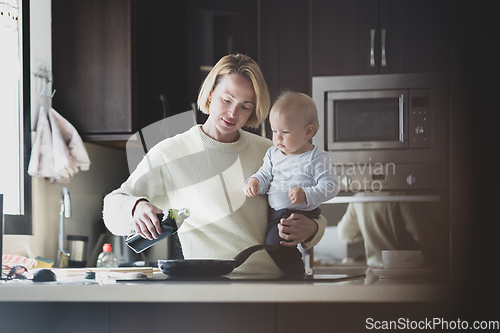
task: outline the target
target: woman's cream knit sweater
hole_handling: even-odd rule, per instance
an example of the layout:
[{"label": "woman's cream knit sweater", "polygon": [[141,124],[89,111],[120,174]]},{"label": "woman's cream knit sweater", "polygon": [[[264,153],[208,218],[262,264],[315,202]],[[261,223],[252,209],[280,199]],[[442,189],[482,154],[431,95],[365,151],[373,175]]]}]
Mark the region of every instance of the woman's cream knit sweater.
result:
[{"label": "woman's cream knit sweater", "polygon": [[[186,132],[165,140],[153,147],[126,181],[120,187],[105,197],[103,215],[106,226],[115,235],[126,235],[133,229],[132,210],[138,199],[146,198],[154,205],[165,210],[171,208],[179,209],[187,207],[192,213],[179,230],[179,236],[185,258],[230,259],[244,249],[256,244],[264,244],[267,221],[267,195],[248,198],[244,195],[243,188],[246,179],[258,169],[267,150],[273,143],[269,140],[239,129],[239,140],[233,143],[221,143],[209,137],[201,130],[201,125],[196,125]],[[280,270],[265,251],[258,251],[234,272],[254,274],[279,274]],[[320,217],[317,221],[319,228],[314,238],[308,243],[302,245],[307,248],[317,244],[323,235],[326,225],[326,218]]]}]

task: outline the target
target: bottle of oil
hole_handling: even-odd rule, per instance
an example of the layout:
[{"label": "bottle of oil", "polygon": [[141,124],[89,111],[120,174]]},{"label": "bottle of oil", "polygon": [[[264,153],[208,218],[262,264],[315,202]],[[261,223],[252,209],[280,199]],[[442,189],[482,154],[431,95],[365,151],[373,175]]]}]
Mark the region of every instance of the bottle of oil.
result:
[{"label": "bottle of oil", "polygon": [[137,253],[141,252],[152,246],[163,239],[172,235],[176,233],[178,229],[184,220],[190,216],[190,212],[188,208],[184,208],[179,210],[175,209],[170,209],[161,213],[157,215],[159,220],[161,221],[162,232],[159,234],[157,239],[153,239],[151,240],[143,238],[143,237],[135,232],[127,237],[126,244],[133,250]]}]

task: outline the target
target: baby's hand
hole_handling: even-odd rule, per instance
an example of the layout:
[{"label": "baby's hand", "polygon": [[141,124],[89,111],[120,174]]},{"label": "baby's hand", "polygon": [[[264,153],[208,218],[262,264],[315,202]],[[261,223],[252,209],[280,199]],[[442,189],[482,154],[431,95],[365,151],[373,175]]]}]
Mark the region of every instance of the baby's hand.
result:
[{"label": "baby's hand", "polygon": [[247,197],[254,197],[258,195],[259,187],[260,189],[260,184],[257,178],[250,178],[245,185],[244,190],[244,192]]},{"label": "baby's hand", "polygon": [[306,198],[304,189],[299,187],[296,187],[289,190],[288,193],[290,200],[291,203],[294,204],[305,202],[306,202]]}]

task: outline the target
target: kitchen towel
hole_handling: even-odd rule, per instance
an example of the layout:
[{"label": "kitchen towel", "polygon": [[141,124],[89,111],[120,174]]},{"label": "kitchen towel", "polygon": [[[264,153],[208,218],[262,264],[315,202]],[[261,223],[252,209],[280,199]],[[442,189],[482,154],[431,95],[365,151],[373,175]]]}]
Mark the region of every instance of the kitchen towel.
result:
[{"label": "kitchen towel", "polygon": [[2,255],[2,268],[3,270],[3,266],[8,266],[6,267],[11,268],[17,265],[21,265],[29,269],[37,266],[37,262],[35,259],[22,256],[18,255],[14,255],[4,254],[6,255]]},{"label": "kitchen towel", "polygon": [[47,100],[49,97],[42,95],[36,130],[36,135],[31,154],[28,170],[28,174],[33,177],[43,177],[47,179],[52,183],[67,183],[80,170],[85,171],[89,169],[90,165],[90,160],[82,140],[75,128],[64,118],[52,108],[48,106]]}]

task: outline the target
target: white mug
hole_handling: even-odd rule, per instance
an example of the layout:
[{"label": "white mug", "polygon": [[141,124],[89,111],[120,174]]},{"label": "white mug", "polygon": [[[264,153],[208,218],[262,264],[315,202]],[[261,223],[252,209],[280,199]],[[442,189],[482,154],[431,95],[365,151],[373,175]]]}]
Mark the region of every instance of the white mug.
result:
[{"label": "white mug", "polygon": [[424,260],[424,255],[423,257],[422,251],[414,250],[383,250],[382,253],[382,258],[384,269],[414,269],[419,268],[421,264]]}]

